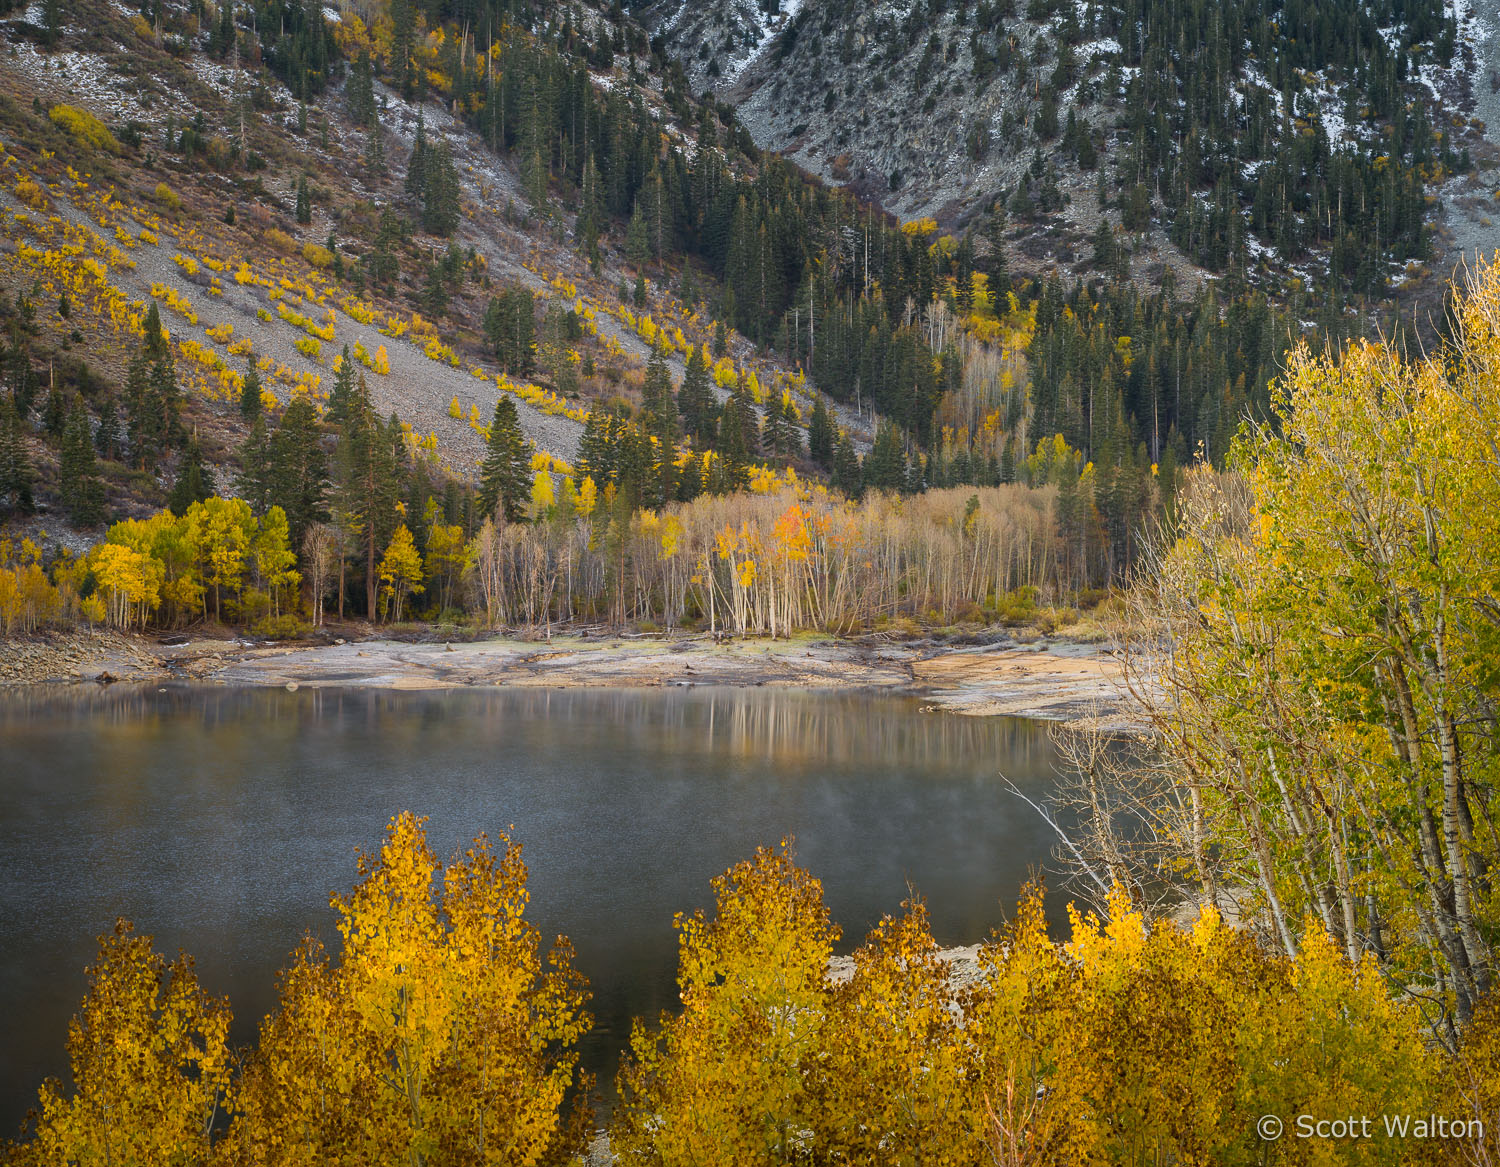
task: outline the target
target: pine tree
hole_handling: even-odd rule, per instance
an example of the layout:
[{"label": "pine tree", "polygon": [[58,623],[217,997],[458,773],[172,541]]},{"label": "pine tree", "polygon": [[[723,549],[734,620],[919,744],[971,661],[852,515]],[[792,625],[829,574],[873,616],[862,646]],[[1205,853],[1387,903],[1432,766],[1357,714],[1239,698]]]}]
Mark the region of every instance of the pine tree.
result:
[{"label": "pine tree", "polygon": [[68,419],[67,403],[60,388],[54,379],[43,407],[42,418],[42,426],[44,433],[54,440],[60,440],[64,432]]},{"label": "pine tree", "polygon": [[833,457],[830,483],[851,497],[858,498],[863,494],[863,480],[861,463],[847,431],[841,431]]},{"label": "pine tree", "polygon": [[399,465],[395,443],[400,440],[399,423],[394,438],[376,415],[363,374],[357,376],[339,431],[336,455],[338,461],[335,513],[364,567],[367,615],[373,617],[376,611],[378,555],[396,525],[396,502],[399,497]]},{"label": "pine tree", "polygon": [[309,187],[305,176],[300,176],[296,186],[296,207],[295,214],[296,222],[300,225],[309,225],[311,221],[311,205]]},{"label": "pine tree", "polygon": [[625,249],[628,262],[640,272],[650,259],[651,251],[646,218],[642,202],[638,197],[627,228]]},{"label": "pine tree", "polygon": [[43,0],[42,7],[43,43],[48,48],[53,48],[60,42],[63,30],[63,14],[61,0]]},{"label": "pine tree", "polygon": [[253,422],[261,415],[263,406],[261,395],[262,391],[255,359],[252,354],[248,359],[246,372],[243,378],[239,404],[241,416],[248,422]]},{"label": "pine tree", "polygon": [[603,490],[616,476],[618,468],[617,447],[619,420],[612,414],[600,408],[589,413],[578,447],[578,469],[580,476],[591,478],[598,489]]},{"label": "pine tree", "polygon": [[422,112],[419,108],[417,124],[403,188],[408,195],[419,199],[424,196],[427,188],[427,167],[428,147],[426,139]]},{"label": "pine tree", "polygon": [[804,450],[798,416],[789,396],[785,396],[780,407],[782,422],[782,439],[783,443],[781,451],[784,456],[793,459],[799,459],[803,456]]},{"label": "pine tree", "polygon": [[193,437],[188,442],[184,450],[176,479],[168,501],[169,509],[178,517],[184,516],[193,503],[205,501],[215,494],[212,474],[203,461],[201,449],[197,438]]},{"label": "pine tree", "polygon": [[239,450],[240,470],[235,479],[235,487],[238,493],[248,504],[256,516],[264,515],[272,504],[272,474],[270,440],[264,416],[257,416],[252,423],[250,432]]},{"label": "pine tree", "polygon": [[826,470],[832,467],[834,448],[834,432],[831,419],[823,397],[819,394],[814,404],[809,423],[808,447],[811,458]]},{"label": "pine tree", "polygon": [[642,422],[647,434],[655,440],[654,501],[659,506],[676,497],[678,475],[675,461],[680,434],[679,412],[663,347],[659,343],[654,349],[643,386]]},{"label": "pine tree", "polygon": [[101,404],[95,435],[95,445],[98,456],[106,460],[119,460],[123,451],[123,440],[120,430],[118,408],[113,394],[107,394]]},{"label": "pine tree", "polygon": [[338,430],[345,424],[356,395],[356,368],[347,342],[343,348],[330,392],[326,409],[328,424]]},{"label": "pine tree", "polygon": [[269,441],[268,461],[269,475],[269,505],[279,506],[286,514],[292,545],[299,548],[307,531],[313,524],[327,520],[326,498],[329,489],[327,456],[323,448],[322,428],[316,407],[303,396],[294,400],[288,405]]},{"label": "pine tree", "polygon": [[9,399],[0,396],[0,501],[16,511],[27,512],[33,509],[32,487],[35,477],[26,448],[24,424]]},{"label": "pine tree", "polygon": [[863,479],[866,486],[887,490],[904,491],[907,486],[907,466],[903,440],[899,430],[889,421],[880,423],[871,452],[863,464]]},{"label": "pine tree", "polygon": [[371,175],[378,176],[385,174],[385,153],[382,128],[379,121],[378,113],[372,106],[364,122],[366,134],[366,142],[363,161]]},{"label": "pine tree", "polygon": [[442,236],[449,236],[457,229],[461,216],[460,183],[448,144],[445,140],[427,151],[424,161],[423,212],[423,227],[430,233]]},{"label": "pine tree", "polygon": [[89,415],[81,402],[75,401],[64,430],[60,455],[60,494],[71,519],[79,527],[92,527],[103,521],[105,496],[104,485],[97,475],[97,465]]},{"label": "pine tree", "polygon": [[523,438],[514,401],[503,393],[497,400],[489,437],[487,456],[481,468],[479,500],[480,510],[487,515],[494,515],[499,508],[507,522],[520,522],[525,518],[527,502],[530,496],[532,443]]},{"label": "pine tree", "polygon": [[357,125],[367,125],[375,114],[376,110],[373,89],[373,68],[368,50],[362,49],[351,68],[349,81],[346,87],[346,98],[351,121]]},{"label": "pine tree", "polygon": [[507,372],[524,374],[530,371],[534,364],[535,336],[534,296],[528,288],[513,287],[492,298],[486,312],[484,326],[486,339],[493,349],[497,359]]},{"label": "pine tree", "polygon": [[599,247],[599,239],[605,223],[605,214],[593,154],[589,153],[582,176],[580,208],[575,224],[575,234],[579,242],[579,247],[597,272],[602,259]]},{"label": "pine tree", "polygon": [[16,338],[9,351],[7,362],[7,379],[12,391],[16,411],[23,421],[28,418],[34,405],[37,388],[37,378],[27,346],[21,338]]},{"label": "pine tree", "polygon": [[679,394],[680,409],[685,429],[700,448],[706,447],[714,440],[718,425],[718,408],[712,389],[707,363],[703,357],[701,347],[695,345],[688,358],[685,375]]},{"label": "pine tree", "polygon": [[234,45],[236,36],[233,0],[222,0],[219,10],[219,18],[210,37],[209,53],[217,59],[222,59]]}]

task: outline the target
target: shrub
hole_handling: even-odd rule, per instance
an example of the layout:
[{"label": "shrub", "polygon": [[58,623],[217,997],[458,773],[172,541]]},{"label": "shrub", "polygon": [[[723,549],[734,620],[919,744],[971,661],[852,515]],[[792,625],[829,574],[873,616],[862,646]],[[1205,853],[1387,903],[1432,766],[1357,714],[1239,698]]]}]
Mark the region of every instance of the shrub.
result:
[{"label": "shrub", "polygon": [[301,251],[304,259],[315,267],[322,269],[328,268],[333,262],[333,254],[326,247],[309,241],[303,244]]},{"label": "shrub", "polygon": [[18,180],[14,189],[15,196],[25,204],[35,210],[42,211],[47,209],[48,201],[46,193],[40,184],[28,176],[23,175]]},{"label": "shrub", "polygon": [[163,181],[157,183],[152,196],[155,202],[171,210],[179,210],[182,204],[180,198],[174,190]]},{"label": "shrub", "polygon": [[300,337],[295,342],[296,349],[312,360],[321,360],[321,343],[317,340],[310,337]]},{"label": "shrub", "polygon": [[265,233],[265,241],[278,250],[285,252],[294,252],[297,248],[295,241],[285,232],[277,228],[272,228]]},{"label": "shrub", "polygon": [[118,155],[121,151],[120,144],[100,120],[87,111],[74,106],[61,103],[52,107],[49,113],[50,120],[81,144]]}]

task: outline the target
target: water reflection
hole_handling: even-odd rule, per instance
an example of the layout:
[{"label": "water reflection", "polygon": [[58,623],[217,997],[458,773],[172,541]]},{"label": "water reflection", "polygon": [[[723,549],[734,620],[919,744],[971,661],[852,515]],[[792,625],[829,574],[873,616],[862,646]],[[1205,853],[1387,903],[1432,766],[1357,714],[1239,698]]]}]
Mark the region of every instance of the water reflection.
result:
[{"label": "water reflection", "polygon": [[354,849],[375,846],[387,818],[406,807],[430,816],[429,837],[441,855],[479,832],[513,829],[531,869],[531,916],[546,936],[568,933],[594,989],[597,1024],[585,1060],[607,1082],[633,1015],[651,1015],[675,1003],[673,912],[708,904],[708,879],[761,845],[795,833],[800,857],[823,881],[831,909],[851,944],[905,896],[908,881],[929,898],[935,932],[946,943],[972,942],[999,922],[1031,866],[1044,860],[1052,842],[1034,816],[998,786],[997,769],[1034,788],[1051,782],[1052,756],[1044,729],[1031,722],[925,713],[911,700],[779,690],[499,690],[440,693],[251,690],[181,687],[20,693],[0,700],[0,952],[0,993],[11,1006],[0,1021],[0,1125],[14,1127],[43,1075],[65,1072],[64,1037],[97,936],[123,913],[167,951],[191,950],[210,990],[232,997],[236,1041],[252,1042],[258,1020],[274,1003],[274,974],[305,929],[337,942],[327,896],[352,882]]}]

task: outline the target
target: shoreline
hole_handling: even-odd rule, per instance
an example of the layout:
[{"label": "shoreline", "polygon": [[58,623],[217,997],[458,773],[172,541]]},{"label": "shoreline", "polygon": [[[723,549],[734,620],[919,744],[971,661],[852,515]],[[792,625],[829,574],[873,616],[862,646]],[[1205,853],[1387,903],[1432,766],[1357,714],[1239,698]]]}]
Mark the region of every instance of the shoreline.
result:
[{"label": "shoreline", "polygon": [[787,639],[737,639],[716,643],[707,636],[647,637],[567,632],[541,641],[502,637],[466,642],[415,643],[379,637],[310,643],[251,644],[241,640],[199,638],[168,646],[149,638],[102,631],[0,642],[0,693],[10,688],[89,683],[183,681],[214,685],[299,688],[343,687],[418,690],[499,687],[782,687],[815,690],[864,690],[925,698],[931,709],[976,716],[1014,716],[1066,722],[1087,721],[1112,732],[1138,729],[1121,684],[1122,667],[1107,646],[1058,638],[1022,642],[1008,637],[981,644],[946,644],[930,639],[893,640],[806,635]]}]

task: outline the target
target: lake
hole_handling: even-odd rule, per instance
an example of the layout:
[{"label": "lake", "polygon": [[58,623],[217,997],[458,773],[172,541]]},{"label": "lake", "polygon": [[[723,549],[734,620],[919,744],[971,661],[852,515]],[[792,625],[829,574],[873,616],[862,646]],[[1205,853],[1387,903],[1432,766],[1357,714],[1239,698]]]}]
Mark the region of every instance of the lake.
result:
[{"label": "lake", "polygon": [[443,691],[277,690],[179,686],[162,689],[32,690],[0,697],[0,997],[0,1136],[12,1135],[45,1075],[66,1075],[66,1025],[82,997],[97,938],[124,914],[165,953],[192,952],[207,990],[232,999],[235,1042],[249,1044],[275,999],[275,974],[307,930],[338,949],[329,895],[353,884],[355,848],[377,848],[389,817],[406,808],[429,817],[428,840],[441,860],[478,833],[511,830],[529,866],[530,916],[546,940],[565,932],[592,987],[596,1027],[582,1052],[608,1093],[631,1020],[676,1005],[674,912],[711,906],[710,879],[761,846],[794,834],[799,860],[820,878],[847,951],[913,887],[927,898],[939,942],[972,944],[1009,915],[1028,873],[1047,859],[1054,839],[1036,813],[1000,785],[1001,770],[1035,798],[1054,782],[1054,757],[1044,724],[923,711],[917,700],[853,693],[713,688]]}]

